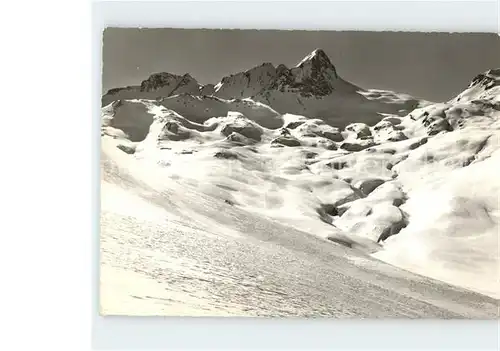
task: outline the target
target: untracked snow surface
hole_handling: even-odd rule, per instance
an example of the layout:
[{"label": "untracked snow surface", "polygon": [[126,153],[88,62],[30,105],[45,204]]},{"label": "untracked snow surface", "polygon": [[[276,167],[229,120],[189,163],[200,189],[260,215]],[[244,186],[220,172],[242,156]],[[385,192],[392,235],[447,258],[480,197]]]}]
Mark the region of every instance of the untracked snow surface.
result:
[{"label": "untracked snow surface", "polygon": [[[342,80],[324,52],[316,50],[292,68],[267,64],[224,79],[212,87],[198,86],[191,76],[159,75],[141,84],[143,91],[169,90],[159,98],[138,94],[114,100],[109,93],[102,111],[101,212],[101,309],[104,314],[170,315],[236,315],[368,317],[400,316],[404,317],[497,318],[500,294],[499,209],[500,111],[497,69],[477,76],[462,94],[447,102],[433,104],[392,92],[360,89]],[[292,96],[300,101],[301,110],[288,100]],[[172,95],[173,85],[184,92]],[[343,105],[330,104],[324,101],[341,101]],[[201,89],[214,93],[196,95]]]}]

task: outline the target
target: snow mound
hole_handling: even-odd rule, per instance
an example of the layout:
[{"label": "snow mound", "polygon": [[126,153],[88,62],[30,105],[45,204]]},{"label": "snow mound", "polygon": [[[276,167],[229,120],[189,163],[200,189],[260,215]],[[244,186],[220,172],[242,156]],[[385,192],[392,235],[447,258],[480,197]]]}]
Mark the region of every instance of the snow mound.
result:
[{"label": "snow mound", "polygon": [[257,124],[247,119],[243,114],[237,113],[233,113],[229,112],[227,118],[225,118],[221,124],[223,125],[221,132],[226,137],[234,133],[237,133],[249,139],[260,141],[263,133],[263,129]]},{"label": "snow mound", "polygon": [[[323,120],[317,119],[311,119],[305,121],[293,129],[292,134],[299,138],[304,137],[322,137],[330,140],[336,142],[340,142],[344,139],[338,128],[325,124]],[[292,127],[296,125],[291,121]],[[290,124],[287,125],[290,126]]]},{"label": "snow mound", "polygon": [[160,101],[161,105],[169,109],[173,110],[195,122],[202,123],[213,117],[221,116],[225,116],[231,111],[240,113],[257,122],[261,125],[267,128],[278,128],[282,126],[283,122],[280,114],[268,106],[250,99],[235,99],[227,100],[212,96],[195,96],[188,94],[183,94],[165,98]]},{"label": "snow mound", "polygon": [[430,181],[408,194],[410,199],[403,207],[410,217],[408,226],[398,234],[388,239],[383,251],[378,252],[375,257],[406,269],[478,291],[500,299],[499,275],[500,271],[499,230],[500,211],[499,202],[500,190],[496,175],[499,161],[499,155],[497,151],[493,156],[481,162],[443,174],[434,181]]},{"label": "snow mound", "polygon": [[301,142],[296,138],[290,135],[282,135],[272,140],[271,143],[274,146],[286,146],[290,147],[301,146]]}]

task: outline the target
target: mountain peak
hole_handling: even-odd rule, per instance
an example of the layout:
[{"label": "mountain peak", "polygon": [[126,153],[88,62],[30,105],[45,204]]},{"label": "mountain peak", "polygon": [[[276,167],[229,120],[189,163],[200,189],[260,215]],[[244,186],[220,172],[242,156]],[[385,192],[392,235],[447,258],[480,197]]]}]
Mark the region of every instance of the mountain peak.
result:
[{"label": "mountain peak", "polygon": [[[189,84],[198,88],[198,82],[188,73],[181,75],[171,73],[167,72],[160,72],[152,74],[145,80],[141,84],[140,89],[145,92],[154,91],[166,87],[170,87],[173,89],[170,93],[179,88],[185,86]],[[195,88],[190,90],[195,90]]]},{"label": "mountain peak", "polygon": [[332,68],[333,66],[328,56],[322,49],[319,48],[314,50],[309,54],[302,59],[296,66],[297,67],[303,67],[303,65],[309,62],[315,66],[320,66]]}]

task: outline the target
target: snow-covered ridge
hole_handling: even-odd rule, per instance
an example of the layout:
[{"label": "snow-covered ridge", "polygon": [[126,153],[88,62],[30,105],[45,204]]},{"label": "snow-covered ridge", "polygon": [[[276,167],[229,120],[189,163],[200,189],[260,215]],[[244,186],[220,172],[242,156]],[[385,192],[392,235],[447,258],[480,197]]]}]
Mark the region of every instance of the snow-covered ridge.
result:
[{"label": "snow-covered ridge", "polygon": [[334,68],[330,60],[326,54],[322,49],[314,49],[310,54],[305,56],[295,67],[298,68],[302,67],[306,64],[310,64],[317,67],[323,67]]},{"label": "snow-covered ridge", "polygon": [[282,64],[275,68],[272,64],[264,64],[242,73],[223,78],[216,86],[214,95],[226,98],[234,96],[249,96],[254,100],[264,103],[280,113],[293,113],[321,119],[334,126],[345,127],[349,120],[358,120],[369,124],[373,124],[380,120],[380,113],[387,113],[403,115],[417,107],[426,105],[428,102],[414,98],[409,95],[380,90],[369,90],[361,88],[341,78],[336,69],[324,51],[320,49],[316,49],[302,60],[295,67],[289,68]]},{"label": "snow-covered ridge", "polygon": [[[266,63],[243,72],[223,78],[215,87],[215,95],[226,98],[238,96],[243,96],[254,97],[259,94],[262,95],[270,91],[276,90],[281,92],[288,91],[292,91],[303,96],[324,96],[333,92],[335,79],[339,78],[333,65],[324,51],[320,49],[316,49],[299,63],[294,67],[290,69],[281,63],[278,67],[274,67],[271,63]],[[353,87],[353,91],[362,90],[357,87]]]},{"label": "snow-covered ridge", "polygon": [[262,63],[264,64],[252,68],[244,72],[242,72],[229,76],[224,77],[215,87],[214,95],[223,98],[235,98],[239,97],[241,98],[254,96],[271,83],[277,76],[276,68],[270,63]]},{"label": "snow-covered ridge", "polygon": [[453,99],[452,102],[462,102],[474,100],[488,100],[493,103],[500,103],[500,69],[492,69],[488,71],[480,74],[475,77],[469,85],[466,90]]},{"label": "snow-covered ridge", "polygon": [[145,80],[138,86],[131,86],[123,88],[117,88],[109,90],[102,98],[102,102],[103,106],[115,101],[123,99],[156,99],[181,94],[206,95],[211,95],[213,92],[213,85],[200,85],[190,74],[178,75],[165,72],[153,74]]}]

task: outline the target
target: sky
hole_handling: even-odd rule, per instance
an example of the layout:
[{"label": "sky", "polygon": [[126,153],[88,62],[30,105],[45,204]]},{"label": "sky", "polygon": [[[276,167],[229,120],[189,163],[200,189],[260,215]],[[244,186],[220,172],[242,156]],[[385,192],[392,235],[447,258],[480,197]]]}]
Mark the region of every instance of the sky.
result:
[{"label": "sky", "polygon": [[104,93],[108,89],[130,85],[138,85],[152,73],[167,72],[178,74],[189,73],[202,84],[217,83],[225,76],[247,70],[264,62],[271,62],[276,66],[281,63],[289,67],[293,66],[314,49],[320,48],[324,50],[336,68],[339,76],[363,88],[384,89],[405,93],[433,101],[446,101],[464,90],[476,75],[492,68],[500,67],[500,38],[497,34],[479,33],[357,32],[311,31],[166,29],[109,28],[103,32],[103,65],[102,88]]}]

